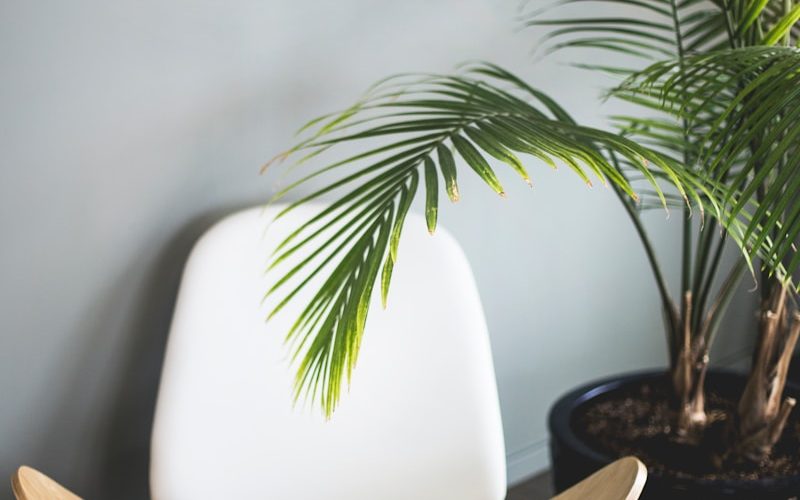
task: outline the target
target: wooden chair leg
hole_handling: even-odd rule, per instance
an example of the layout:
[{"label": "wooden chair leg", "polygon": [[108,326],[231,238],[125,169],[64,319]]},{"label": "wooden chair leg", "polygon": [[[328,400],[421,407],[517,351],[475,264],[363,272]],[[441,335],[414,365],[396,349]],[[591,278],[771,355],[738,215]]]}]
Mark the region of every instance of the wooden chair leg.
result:
[{"label": "wooden chair leg", "polygon": [[647,477],[647,470],[643,463],[634,457],[630,456],[618,460],[610,464],[553,498],[552,500],[634,500],[638,499],[644,487]]},{"label": "wooden chair leg", "polygon": [[44,474],[28,466],[21,466],[11,478],[12,488],[14,494],[17,500],[82,500],[78,496],[68,490]]}]

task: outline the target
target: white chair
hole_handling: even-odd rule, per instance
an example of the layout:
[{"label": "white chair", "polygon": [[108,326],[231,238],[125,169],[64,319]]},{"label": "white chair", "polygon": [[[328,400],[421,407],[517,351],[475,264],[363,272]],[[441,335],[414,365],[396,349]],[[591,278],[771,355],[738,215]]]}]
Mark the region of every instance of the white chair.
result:
[{"label": "white chair", "polygon": [[[643,463],[634,457],[625,457],[606,466],[557,496],[551,500],[637,500],[642,492],[647,478],[647,470]],[[17,500],[80,500],[80,498],[44,474],[28,466],[21,466],[12,477],[12,490]]]},{"label": "white chair", "polygon": [[248,499],[369,500],[502,500],[506,493],[504,446],[495,378],[485,320],[470,266],[455,240],[444,229],[429,237],[421,216],[408,215],[386,310],[381,309],[379,296],[373,303],[352,384],[331,421],[326,421],[316,406],[292,407],[291,388],[294,371],[282,340],[299,309],[314,291],[313,287],[295,299],[293,308],[265,323],[268,308],[260,304],[261,296],[281,273],[264,273],[269,253],[287,233],[321,209],[314,205],[302,207],[264,231],[277,209],[251,209],[230,216],[211,228],[197,243],[185,267],[167,347],[154,422],[151,457],[151,493],[156,500]]},{"label": "white chair", "polygon": [[[455,241],[441,230],[431,239],[420,217],[409,216],[387,311],[373,306],[352,388],[332,420],[326,422],[315,408],[291,410],[291,372],[281,340],[295,311],[288,311],[277,321],[264,325],[265,310],[258,301],[274,276],[262,274],[270,246],[319,208],[306,206],[262,238],[264,227],[275,211],[247,210],[218,223],[198,242],[186,266],[171,329],[154,422],[151,458],[151,490],[155,500],[251,499],[302,500],[502,500],[505,496],[504,450],[494,374],[483,313],[468,263]],[[630,456],[613,463],[558,496],[553,500],[636,500],[648,475],[643,464]],[[79,500],[77,496],[34,468],[22,466],[12,475],[12,489],[17,500]]]}]

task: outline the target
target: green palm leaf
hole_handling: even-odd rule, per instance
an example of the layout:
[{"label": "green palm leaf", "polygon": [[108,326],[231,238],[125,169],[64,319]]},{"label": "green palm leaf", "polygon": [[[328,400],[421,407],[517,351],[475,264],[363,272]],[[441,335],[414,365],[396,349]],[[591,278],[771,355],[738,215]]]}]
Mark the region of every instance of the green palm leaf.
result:
[{"label": "green palm leaf", "polygon": [[[574,48],[593,48],[653,60],[676,56],[680,52],[694,53],[724,47],[727,43],[726,34],[725,9],[711,1],[645,0],[563,0],[523,15],[523,25],[530,27],[544,27],[549,29],[540,41],[551,52]],[[615,17],[550,17],[559,7],[584,3],[606,4],[608,12],[620,12]],[[612,68],[617,71],[626,72],[620,68]]]},{"label": "green palm leaf", "polygon": [[[667,62],[654,65],[627,82],[622,92],[655,93],[665,104],[665,109],[670,109],[705,131],[702,148],[697,157],[698,166],[718,183],[728,186],[724,201],[727,225],[737,218],[744,220],[743,230],[739,233],[744,247],[751,256],[759,255],[771,271],[788,281],[800,264],[795,242],[800,232],[800,199],[797,195],[800,178],[800,50],[794,48],[761,46],[735,49],[689,57],[681,62]],[[706,103],[716,101],[726,103],[721,112],[709,115]]]},{"label": "green palm leaf", "polygon": [[[321,163],[274,197],[276,201],[323,174],[337,176],[332,182],[291,203],[278,217],[307,202],[334,193],[336,200],[298,228],[278,246],[270,267],[281,267],[283,275],[266,294],[279,300],[269,315],[275,315],[304,288],[321,283],[287,334],[297,368],[295,398],[304,395],[320,402],[326,416],[335,410],[345,378],[349,378],[356,361],[375,282],[379,280],[382,300],[387,301],[393,268],[398,258],[400,237],[404,221],[422,179],[425,185],[425,211],[429,230],[434,230],[439,209],[440,185],[454,202],[459,196],[455,173],[464,164],[493,190],[503,195],[503,189],[488,158],[499,160],[528,182],[527,156],[551,166],[564,163],[589,185],[593,178],[613,186],[633,199],[637,197],[624,171],[609,161],[606,151],[612,151],[649,185],[648,189],[663,207],[690,200],[697,206],[717,209],[714,191],[674,160],[617,134],[581,126],[550,98],[500,67],[486,64],[470,67],[464,74],[453,76],[440,75],[406,76],[381,82],[356,104],[343,112],[317,119],[304,128],[305,138],[278,158],[299,157],[289,170],[297,174],[301,165],[312,159]],[[350,157],[321,160],[326,155],[333,155],[340,144],[359,144],[363,151]],[[289,256],[306,255],[296,264],[288,265]],[[676,187],[675,193],[664,193],[662,184]]]}]

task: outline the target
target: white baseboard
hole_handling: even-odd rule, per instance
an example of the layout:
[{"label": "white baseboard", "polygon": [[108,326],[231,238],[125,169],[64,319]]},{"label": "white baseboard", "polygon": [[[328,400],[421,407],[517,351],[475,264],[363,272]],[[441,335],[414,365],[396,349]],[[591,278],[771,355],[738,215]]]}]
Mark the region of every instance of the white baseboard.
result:
[{"label": "white baseboard", "polygon": [[549,468],[550,464],[549,458],[548,439],[544,439],[533,443],[507,455],[506,459],[507,467],[507,482],[509,486],[513,486],[538,473]]}]

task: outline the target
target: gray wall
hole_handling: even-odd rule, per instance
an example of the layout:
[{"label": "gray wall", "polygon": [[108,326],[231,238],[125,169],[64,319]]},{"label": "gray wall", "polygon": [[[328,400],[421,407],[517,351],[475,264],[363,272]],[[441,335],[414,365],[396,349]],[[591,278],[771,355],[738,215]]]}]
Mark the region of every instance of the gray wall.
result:
[{"label": "gray wall", "polygon": [[[215,220],[234,209],[263,202],[273,189],[274,177],[258,177],[259,165],[290,142],[294,129],[308,118],[349,104],[369,83],[390,73],[411,70],[447,71],[466,59],[489,59],[514,69],[554,95],[583,121],[599,125],[604,115],[619,111],[614,105],[598,106],[599,91],[610,82],[561,65],[566,54],[532,65],[533,33],[513,33],[517,0],[445,0],[301,2],[287,0],[57,1],[4,1],[0,4],[0,235],[0,477],[7,477],[20,462],[40,467],[89,497],[145,497],[149,428],[163,347],[180,270],[193,241]],[[606,374],[665,363],[656,292],[633,231],[608,188],[588,189],[568,172],[553,172],[538,164],[531,169],[537,186],[532,192],[510,175],[504,176],[510,195],[503,201],[464,174],[460,206],[443,208],[442,221],[460,239],[473,265],[491,329],[508,452],[511,481],[547,466],[545,416],[550,401],[572,385]],[[658,212],[651,222],[668,263],[677,258],[677,215],[669,222]],[[742,341],[720,344],[715,357],[733,360],[740,356]],[[747,320],[745,307],[734,323]],[[0,486],[0,498],[11,494]]]}]

